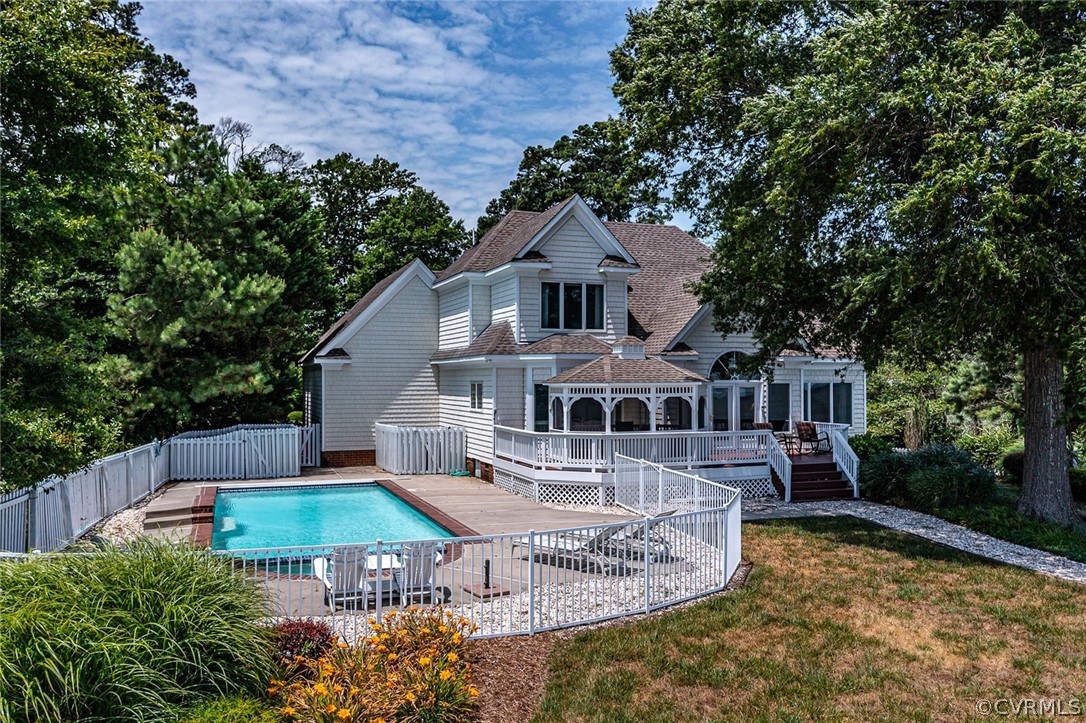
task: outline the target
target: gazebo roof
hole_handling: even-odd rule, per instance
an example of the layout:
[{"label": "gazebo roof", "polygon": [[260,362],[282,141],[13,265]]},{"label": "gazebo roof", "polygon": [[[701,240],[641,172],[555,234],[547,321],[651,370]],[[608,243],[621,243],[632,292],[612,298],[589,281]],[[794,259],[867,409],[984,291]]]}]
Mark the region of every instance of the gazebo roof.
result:
[{"label": "gazebo roof", "polygon": [[641,384],[685,384],[707,382],[706,378],[691,371],[653,357],[642,359],[625,359],[612,355],[606,355],[575,367],[547,380],[545,384],[598,384],[602,383]]}]

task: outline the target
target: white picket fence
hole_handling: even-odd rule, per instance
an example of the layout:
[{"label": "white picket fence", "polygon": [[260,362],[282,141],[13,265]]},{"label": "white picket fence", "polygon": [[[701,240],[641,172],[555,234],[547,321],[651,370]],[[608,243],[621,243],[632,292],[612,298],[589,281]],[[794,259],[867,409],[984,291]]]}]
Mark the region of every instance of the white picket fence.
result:
[{"label": "white picket fence", "polygon": [[376,452],[376,463],[378,467],[395,474],[446,474],[465,469],[466,460],[466,436],[464,427],[450,426],[419,427],[387,425],[377,422],[375,430]]},{"label": "white picket fence", "polygon": [[300,427],[289,425],[239,425],[231,428],[189,432],[97,460],[82,469],[63,477],[50,477],[35,486],[0,495],[0,550],[19,553],[35,550],[52,550],[64,547],[107,517],[138,502],[169,481],[244,479],[279,476],[298,476],[304,461],[319,460],[319,425]]}]

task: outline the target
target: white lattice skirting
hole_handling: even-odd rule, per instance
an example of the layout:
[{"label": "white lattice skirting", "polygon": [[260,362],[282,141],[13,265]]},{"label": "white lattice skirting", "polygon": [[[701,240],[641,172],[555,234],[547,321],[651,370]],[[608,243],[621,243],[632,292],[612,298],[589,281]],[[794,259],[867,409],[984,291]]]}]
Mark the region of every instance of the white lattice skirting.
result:
[{"label": "white lattice skirting", "polygon": [[777,498],[778,494],[772,483],[771,478],[756,478],[752,479],[738,479],[722,481],[722,484],[739,488],[742,492],[744,499],[772,497]]},{"label": "white lattice skirting", "polygon": [[610,486],[540,482],[538,486],[538,500],[535,491],[535,483],[529,479],[504,470],[494,470],[494,484],[504,490],[544,503],[581,506],[614,505],[614,489]]}]

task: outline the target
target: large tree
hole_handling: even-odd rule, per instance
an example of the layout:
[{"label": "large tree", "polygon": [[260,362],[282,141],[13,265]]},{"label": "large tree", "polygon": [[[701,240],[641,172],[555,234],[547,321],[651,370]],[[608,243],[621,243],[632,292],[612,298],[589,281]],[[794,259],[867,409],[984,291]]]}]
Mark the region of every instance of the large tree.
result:
[{"label": "large tree", "polygon": [[112,191],[122,185],[131,189],[147,182],[154,141],[166,134],[185,98],[195,94],[184,70],[173,58],[157,54],[139,33],[135,21],[140,7],[111,0],[13,0],[0,4],[0,133],[2,144],[0,239],[3,386],[0,392],[0,457],[3,463],[3,487],[25,486],[53,473],[64,473],[116,447],[120,429],[114,422],[119,402],[115,382],[98,367],[106,343],[105,299],[113,285],[113,255],[124,235],[118,228]]},{"label": "large tree", "polygon": [[1024,359],[1026,470],[1019,512],[1066,525],[1081,525],[1070,496],[1063,390],[1064,364],[1083,332],[1086,301],[1086,24],[1082,3],[662,3],[655,9],[630,14],[630,34],[613,55],[617,94],[642,143],[679,174],[680,200],[697,213],[702,229],[717,236],[712,269],[698,289],[714,306],[722,332],[751,327],[768,354],[800,336],[817,346],[837,346],[872,364],[892,350],[911,358],[945,360],[969,354],[999,358],[1012,351]]},{"label": "large tree", "polygon": [[563,136],[550,147],[530,146],[525,150],[516,176],[498,197],[489,202],[476,227],[476,234],[481,235],[512,210],[542,211],[576,193],[604,220],[656,222],[666,219],[666,201],[662,195],[663,184],[655,168],[634,148],[629,126],[618,119],[610,118],[604,121],[578,126],[571,134]]},{"label": "large tree", "polygon": [[129,380],[136,390],[129,407],[133,437],[167,436],[188,427],[215,426],[237,422],[285,419],[297,395],[300,381],[295,361],[314,332],[327,320],[320,315],[332,298],[331,284],[320,244],[321,221],[306,192],[296,181],[263,168],[255,158],[243,159],[233,171],[227,162],[228,152],[205,127],[190,122],[162,153],[159,183],[145,187],[128,199],[126,215],[135,230],[117,255],[119,291],[110,298],[109,315],[122,346],[114,368],[119,377]]},{"label": "large tree", "polygon": [[319,160],[303,171],[303,176],[320,209],[325,227],[325,242],[336,285],[344,287],[357,270],[357,256],[366,250],[367,228],[391,199],[412,189],[417,181],[417,176],[393,162],[377,157],[367,163],[347,153],[341,153],[331,158]]}]

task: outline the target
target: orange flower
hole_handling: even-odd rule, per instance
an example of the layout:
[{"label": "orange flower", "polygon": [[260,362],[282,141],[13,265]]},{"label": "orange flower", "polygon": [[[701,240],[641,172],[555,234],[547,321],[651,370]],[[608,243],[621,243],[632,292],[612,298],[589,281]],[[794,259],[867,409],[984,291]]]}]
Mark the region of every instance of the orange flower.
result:
[{"label": "orange flower", "polygon": [[343,688],[342,686],[337,684],[333,686],[332,690],[334,691],[332,692],[338,693],[342,692]]},{"label": "orange flower", "polygon": [[327,695],[328,691],[327,687],[322,683],[318,682],[313,686],[313,690],[318,694],[323,695]]},{"label": "orange flower", "polygon": [[448,662],[453,663],[457,662],[459,658],[458,659],[458,655],[454,652],[448,654],[447,658]]},{"label": "orange flower", "polygon": [[339,642],[337,646],[341,649],[346,649],[350,646],[345,642]]},{"label": "orange flower", "polygon": [[337,707],[333,704],[330,704],[325,707],[325,711],[331,713],[335,711]]},{"label": "orange flower", "polygon": [[345,708],[340,708],[337,713],[337,716],[342,719],[348,719],[351,715],[351,711]]},{"label": "orange flower", "polygon": [[442,670],[440,674],[440,679],[444,681],[452,677],[453,674],[448,670]]},{"label": "orange flower", "polygon": [[284,707],[279,710],[283,715],[292,716],[296,713],[295,709],[289,706]]},{"label": "orange flower", "polygon": [[420,657],[419,660],[419,664],[425,666],[430,664],[431,660],[431,658],[427,657]]},{"label": "orange flower", "polygon": [[405,696],[405,697],[409,702],[413,702],[417,699],[414,693],[408,692]]},{"label": "orange flower", "polygon": [[390,661],[398,659],[398,654],[394,653],[388,653],[388,658]]},{"label": "orange flower", "polygon": [[475,697],[479,696],[479,692],[476,688],[472,687],[473,688],[469,688],[469,692],[470,696]]}]

